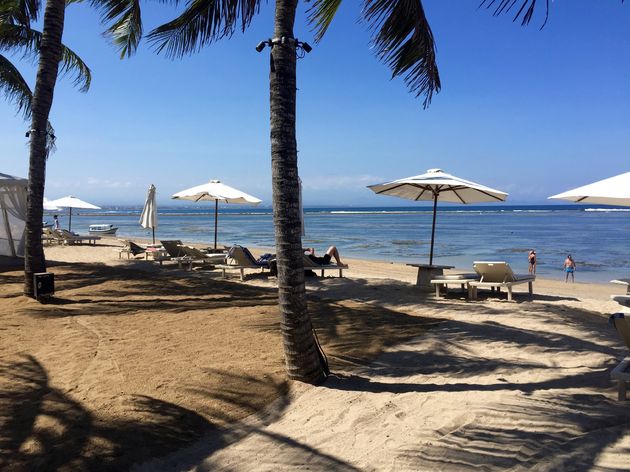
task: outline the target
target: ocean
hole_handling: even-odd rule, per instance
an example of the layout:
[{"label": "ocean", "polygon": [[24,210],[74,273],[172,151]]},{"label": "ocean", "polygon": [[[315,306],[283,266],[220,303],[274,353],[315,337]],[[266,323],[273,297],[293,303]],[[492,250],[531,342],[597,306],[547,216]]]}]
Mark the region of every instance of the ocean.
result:
[{"label": "ocean", "polygon": [[[563,279],[562,265],[567,254],[572,254],[577,264],[576,281],[606,282],[614,278],[630,277],[630,208],[610,208],[577,205],[481,206],[438,205],[434,262],[470,270],[474,260],[492,260],[507,261],[518,272],[528,272],[528,251],[535,248],[538,258],[537,274],[544,277]],[[306,208],[304,247],[314,247],[321,253],[330,245],[337,245],[342,256],[400,262],[428,262],[431,232],[432,208],[428,206],[409,207],[327,208]],[[219,205],[219,242],[227,245],[235,243],[247,246],[274,247],[272,212],[271,208],[256,208]],[[162,207],[158,209],[158,225],[155,239],[171,239],[212,244],[214,239],[214,206],[209,203],[186,207]],[[119,227],[117,238],[151,238],[151,232],[140,227],[138,222],[142,207],[110,206],[99,210],[73,210],[72,231],[86,233],[90,224],[109,223]],[[67,227],[67,212],[60,211],[62,227]],[[52,213],[47,212],[46,219],[52,221]]]}]

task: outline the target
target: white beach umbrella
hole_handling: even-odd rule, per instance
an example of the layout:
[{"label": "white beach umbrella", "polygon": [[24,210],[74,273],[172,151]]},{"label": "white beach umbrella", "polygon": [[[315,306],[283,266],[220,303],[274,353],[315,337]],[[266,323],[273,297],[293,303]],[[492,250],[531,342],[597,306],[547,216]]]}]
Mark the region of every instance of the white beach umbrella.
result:
[{"label": "white beach umbrella", "polygon": [[557,199],[566,200],[578,203],[585,203],[611,205],[626,206],[630,206],[630,171],[622,174],[602,180],[549,197],[549,199]]},{"label": "white beach umbrella", "polygon": [[68,230],[71,231],[71,227],[72,211],[73,208],[88,209],[102,209],[97,206],[84,201],[76,197],[72,196],[68,196],[47,202],[55,207],[62,208],[69,208],[69,223]]},{"label": "white beach umbrella", "polygon": [[188,200],[196,202],[203,201],[215,201],[215,206],[214,247],[216,250],[217,244],[218,214],[218,202],[226,203],[258,205],[262,200],[224,184],[218,180],[211,180],[210,182],[175,193],[171,198],[175,199]]},{"label": "white beach umbrella", "polygon": [[385,183],[367,186],[377,194],[394,196],[415,201],[433,201],[433,217],[429,265],[432,266],[437,205],[438,201],[464,204],[488,202],[501,202],[506,200],[508,194],[446,173],[439,169],[429,169],[425,174],[401,179]]},{"label": "white beach umbrella", "polygon": [[60,208],[54,205],[51,205],[50,201],[45,197],[44,196],[43,203],[43,209],[49,211],[56,211],[60,209]]},{"label": "white beach umbrella", "polygon": [[157,216],[156,193],[156,188],[152,183],[148,190],[147,197],[143,209],[140,220],[140,225],[144,228],[151,228],[153,237],[153,244],[155,244],[155,229],[157,226]]}]

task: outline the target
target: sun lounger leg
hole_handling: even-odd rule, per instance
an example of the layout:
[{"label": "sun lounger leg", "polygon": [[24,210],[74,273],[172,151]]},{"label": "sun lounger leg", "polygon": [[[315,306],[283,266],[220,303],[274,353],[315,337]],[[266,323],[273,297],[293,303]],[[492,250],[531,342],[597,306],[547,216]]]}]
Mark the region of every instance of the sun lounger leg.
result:
[{"label": "sun lounger leg", "polygon": [[435,294],[436,298],[440,296],[440,284],[437,284],[436,282],[435,287]]},{"label": "sun lounger leg", "polygon": [[533,282],[530,281],[528,284],[529,294],[532,295],[533,295]]},{"label": "sun lounger leg", "polygon": [[244,270],[242,267],[240,270],[240,280],[243,281],[244,281]]},{"label": "sun lounger leg", "polygon": [[471,300],[475,300],[477,297],[477,287],[470,285],[469,284],[468,291],[468,299]]},{"label": "sun lounger leg", "polygon": [[226,270],[224,267],[222,270],[222,278],[226,278]]},{"label": "sun lounger leg", "polygon": [[343,269],[339,269],[339,277],[342,278],[343,278]]},{"label": "sun lounger leg", "polygon": [[513,286],[509,285],[507,287],[507,299],[508,301],[512,301],[512,287]]}]

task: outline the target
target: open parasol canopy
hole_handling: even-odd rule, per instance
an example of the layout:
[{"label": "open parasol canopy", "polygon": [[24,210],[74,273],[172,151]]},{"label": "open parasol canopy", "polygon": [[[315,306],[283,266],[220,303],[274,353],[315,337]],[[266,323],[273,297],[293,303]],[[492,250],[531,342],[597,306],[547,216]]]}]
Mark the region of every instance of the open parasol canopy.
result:
[{"label": "open parasol canopy", "polygon": [[69,208],[69,222],[68,231],[71,231],[72,210],[73,208],[88,209],[102,209],[97,206],[84,201],[76,197],[72,196],[67,196],[55,200],[49,201],[48,204],[59,208]]},{"label": "open parasol canopy", "polygon": [[433,216],[429,265],[433,265],[433,258],[437,205],[438,201],[464,204],[488,202],[504,202],[509,194],[480,184],[459,178],[444,172],[440,169],[430,169],[424,174],[383,183],[367,186],[377,194],[394,196],[415,201],[433,201]]},{"label": "open parasol canopy", "polygon": [[558,199],[571,201],[577,203],[630,206],[630,171],[622,174],[602,180],[555,195],[547,198],[551,199]]},{"label": "open parasol canopy", "polygon": [[175,193],[171,198],[174,199],[187,200],[196,202],[203,201],[215,201],[214,245],[215,250],[217,246],[218,222],[218,202],[237,204],[243,204],[258,205],[262,200],[229,186],[218,180],[211,180],[210,182]]}]

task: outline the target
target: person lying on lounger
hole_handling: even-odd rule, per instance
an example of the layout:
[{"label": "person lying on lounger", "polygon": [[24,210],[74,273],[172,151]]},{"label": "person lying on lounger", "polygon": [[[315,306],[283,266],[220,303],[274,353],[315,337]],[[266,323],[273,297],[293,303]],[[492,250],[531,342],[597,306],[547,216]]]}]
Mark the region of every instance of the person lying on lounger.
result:
[{"label": "person lying on lounger", "polygon": [[339,251],[337,250],[336,246],[330,246],[324,255],[320,257],[315,255],[315,248],[308,248],[304,249],[305,254],[315,263],[321,265],[328,265],[333,257],[338,265],[343,265],[340,259]]}]

